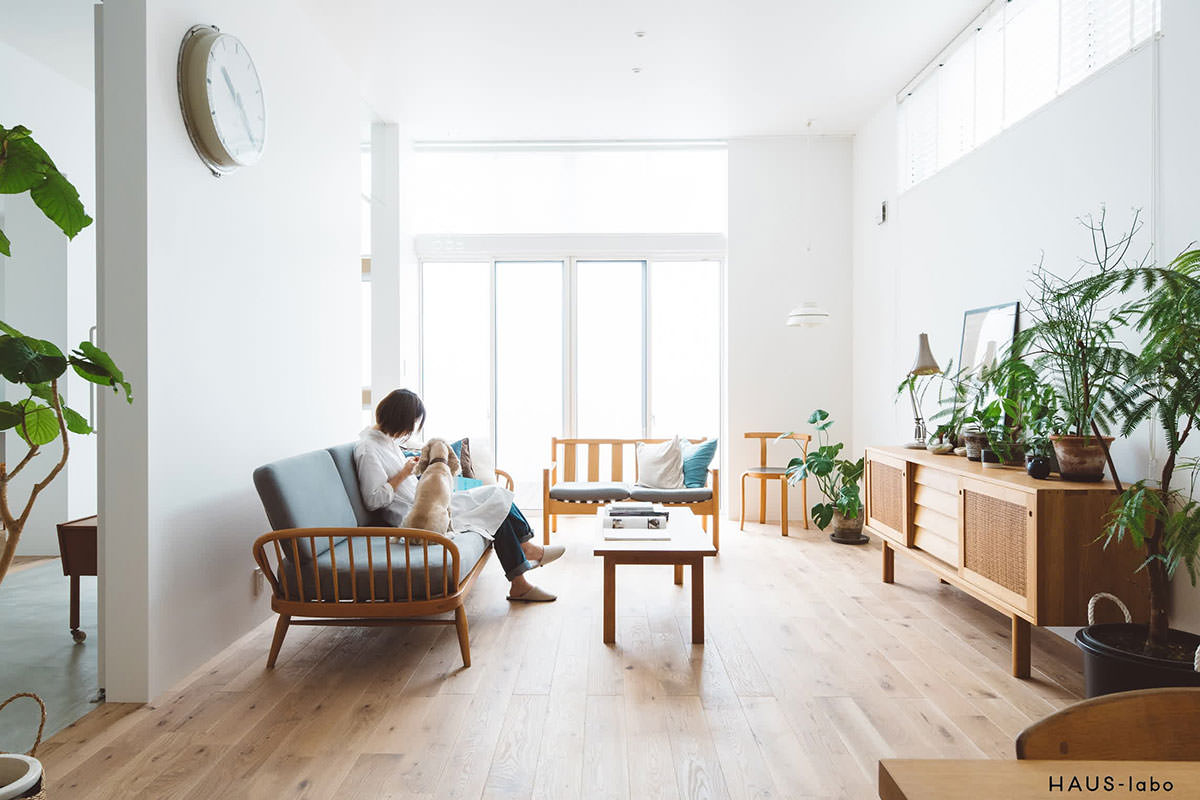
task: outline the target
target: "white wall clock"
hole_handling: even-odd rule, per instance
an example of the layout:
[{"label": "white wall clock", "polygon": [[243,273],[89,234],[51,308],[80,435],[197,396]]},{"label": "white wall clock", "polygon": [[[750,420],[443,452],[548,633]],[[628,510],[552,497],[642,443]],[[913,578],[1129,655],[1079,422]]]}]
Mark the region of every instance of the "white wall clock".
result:
[{"label": "white wall clock", "polygon": [[216,176],[256,163],[263,153],[267,130],[265,98],[259,76],[248,50],[236,37],[221,32],[215,26],[195,25],[186,33],[180,48],[178,63],[178,85],[180,104],[188,134],[200,158]]}]

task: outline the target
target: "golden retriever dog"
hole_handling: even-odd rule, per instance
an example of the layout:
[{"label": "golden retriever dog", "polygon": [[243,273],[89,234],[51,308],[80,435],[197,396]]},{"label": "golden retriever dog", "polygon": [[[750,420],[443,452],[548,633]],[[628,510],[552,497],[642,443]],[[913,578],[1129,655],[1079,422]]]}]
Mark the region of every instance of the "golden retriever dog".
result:
[{"label": "golden retriever dog", "polygon": [[423,446],[414,472],[419,478],[413,506],[403,521],[403,526],[443,534],[450,530],[450,503],[454,485],[453,477],[460,472],[460,463],[452,448],[444,439],[432,438]]}]

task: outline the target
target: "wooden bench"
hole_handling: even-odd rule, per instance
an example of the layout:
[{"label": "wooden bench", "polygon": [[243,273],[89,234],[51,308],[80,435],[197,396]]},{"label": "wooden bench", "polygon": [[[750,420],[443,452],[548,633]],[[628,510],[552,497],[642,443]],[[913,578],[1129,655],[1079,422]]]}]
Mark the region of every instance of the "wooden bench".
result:
[{"label": "wooden bench", "polygon": [[[708,531],[710,517],[713,546],[719,550],[719,469],[708,469],[709,478],[705,487],[688,489],[654,489],[637,486],[636,443],[662,443],[668,439],[584,438],[551,438],[551,465],[543,470],[543,541],[549,545],[551,532],[557,532],[557,515],[595,515],[599,507],[607,503],[625,500],[648,500],[668,506],[687,507],[700,518],[703,530]],[[632,466],[633,481],[626,483],[625,478]],[[705,440],[692,438],[693,445]],[[602,478],[602,463],[607,467]]]}]

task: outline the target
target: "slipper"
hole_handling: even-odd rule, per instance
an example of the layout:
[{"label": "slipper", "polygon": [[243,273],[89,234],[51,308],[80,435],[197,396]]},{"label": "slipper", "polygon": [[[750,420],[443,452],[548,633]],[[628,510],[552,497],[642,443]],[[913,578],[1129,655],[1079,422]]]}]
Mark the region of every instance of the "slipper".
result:
[{"label": "slipper", "polygon": [[510,595],[506,598],[511,601],[534,602],[548,602],[556,600],[556,595],[550,593],[536,586],[532,586],[528,591],[521,595],[517,596]]},{"label": "slipper", "polygon": [[565,547],[560,545],[543,546],[543,555],[540,560],[533,562],[536,566],[543,566],[556,560],[562,556],[565,552]]}]

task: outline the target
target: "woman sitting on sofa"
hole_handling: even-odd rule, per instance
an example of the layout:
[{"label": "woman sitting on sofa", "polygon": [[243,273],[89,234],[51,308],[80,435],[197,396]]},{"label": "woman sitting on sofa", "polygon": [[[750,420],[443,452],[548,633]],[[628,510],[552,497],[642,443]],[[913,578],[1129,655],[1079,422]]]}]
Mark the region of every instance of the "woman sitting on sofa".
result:
[{"label": "woman sitting on sofa", "polygon": [[[381,400],[376,409],[376,425],[362,431],[354,453],[361,494],[366,508],[371,511],[380,511],[392,525],[399,526],[413,506],[418,480],[413,474],[418,458],[405,456],[402,445],[410,435],[422,428],[425,417],[425,407],[415,392],[398,388]],[[524,575],[527,571],[554,561],[564,553],[563,546],[540,546],[533,542],[534,534],[521,512],[513,503],[513,493],[499,486],[486,485],[453,494],[450,509],[452,526],[455,531],[473,530],[492,540],[499,560],[510,583],[509,600],[533,602],[554,601],[556,596],[530,583]]]}]

